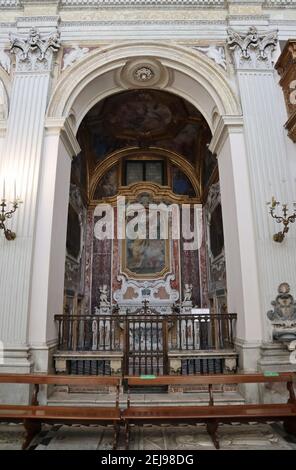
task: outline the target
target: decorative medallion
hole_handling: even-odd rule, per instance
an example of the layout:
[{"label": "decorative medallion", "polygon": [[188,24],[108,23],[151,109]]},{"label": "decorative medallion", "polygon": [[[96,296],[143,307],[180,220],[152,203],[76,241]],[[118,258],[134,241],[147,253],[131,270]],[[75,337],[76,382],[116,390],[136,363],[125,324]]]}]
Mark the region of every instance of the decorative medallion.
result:
[{"label": "decorative medallion", "polygon": [[163,88],[168,85],[170,78],[170,74],[167,68],[162,65],[160,61],[152,58],[141,58],[128,61],[121,70],[118,71],[117,76],[117,83],[125,88],[137,88],[152,87]]},{"label": "decorative medallion", "polygon": [[146,82],[152,79],[155,75],[152,69],[148,67],[141,67],[135,70],[133,75],[135,79],[136,80],[140,82]]}]

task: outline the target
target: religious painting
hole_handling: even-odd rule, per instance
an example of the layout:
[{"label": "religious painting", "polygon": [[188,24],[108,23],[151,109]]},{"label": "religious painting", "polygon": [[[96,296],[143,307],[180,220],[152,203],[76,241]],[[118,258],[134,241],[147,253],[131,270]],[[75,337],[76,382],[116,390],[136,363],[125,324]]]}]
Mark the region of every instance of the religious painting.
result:
[{"label": "religious painting", "polygon": [[[169,270],[169,240],[160,238],[160,222],[158,219],[157,230],[157,238],[153,239],[146,238],[144,239],[139,238],[133,239],[127,237],[122,243],[122,268],[128,275],[137,278],[155,278],[163,275]],[[149,232],[147,229],[147,238]],[[148,220],[148,212],[147,214],[147,222]],[[127,219],[128,224],[129,219]]]},{"label": "religious painting", "polygon": [[73,258],[78,259],[80,253],[81,247],[81,228],[80,219],[78,214],[72,206],[73,205],[69,204],[68,213],[67,237],[66,246],[68,255],[72,256]]},{"label": "religious painting", "polygon": [[214,210],[211,214],[210,235],[210,239],[211,251],[214,258],[221,254],[224,246],[223,224],[222,215],[222,211],[221,204],[218,204]]},{"label": "religious painting", "polygon": [[194,163],[197,155],[199,141],[201,132],[200,131],[200,122],[189,122],[182,126],[175,135],[171,138],[167,139],[163,139],[154,143],[155,146],[164,148],[168,150],[171,150],[180,154],[187,158],[191,163]]},{"label": "religious painting", "polygon": [[116,165],[106,172],[99,182],[97,186],[95,191],[94,198],[95,200],[102,199],[106,197],[110,197],[116,195],[118,191],[118,165]]},{"label": "religious painting", "polygon": [[163,274],[167,269],[167,260],[168,256],[167,249],[167,240],[139,239],[134,240],[130,239],[126,239],[124,245],[124,254],[123,252],[124,261],[123,268],[137,277],[153,277]]},{"label": "religious painting", "polygon": [[180,195],[186,195],[190,197],[195,197],[196,195],[195,191],[189,179],[179,168],[173,166],[172,171],[172,188],[174,193]]}]

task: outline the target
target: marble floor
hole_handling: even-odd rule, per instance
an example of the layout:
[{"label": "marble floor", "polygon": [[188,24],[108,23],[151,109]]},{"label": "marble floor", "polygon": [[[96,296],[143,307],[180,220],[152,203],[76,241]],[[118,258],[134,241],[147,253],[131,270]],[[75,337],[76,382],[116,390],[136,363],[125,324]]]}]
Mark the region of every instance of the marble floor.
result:
[{"label": "marble floor", "polygon": [[[203,425],[157,426],[150,426],[134,426],[131,430],[130,450],[214,450],[214,446]],[[71,425],[73,426],[56,425],[52,426],[44,425],[41,433],[32,441],[30,449],[35,450],[110,450],[112,446],[113,431],[112,427]],[[243,424],[223,425],[219,426],[219,434],[221,449],[228,450],[296,450],[296,438],[287,435],[279,424]],[[23,429],[20,424],[0,424],[0,450],[20,450],[23,434]],[[121,430],[118,449],[124,449],[124,433],[122,428]]]}]

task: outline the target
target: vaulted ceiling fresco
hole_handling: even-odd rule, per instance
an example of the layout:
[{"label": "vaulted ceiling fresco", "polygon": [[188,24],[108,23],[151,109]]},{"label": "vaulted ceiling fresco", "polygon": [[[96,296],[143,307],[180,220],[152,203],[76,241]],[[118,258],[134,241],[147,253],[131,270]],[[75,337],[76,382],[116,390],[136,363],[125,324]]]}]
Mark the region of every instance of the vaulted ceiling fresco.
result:
[{"label": "vaulted ceiling fresco", "polygon": [[106,157],[116,151],[129,148],[149,149],[158,148],[177,153],[190,162],[202,186],[206,187],[208,182],[211,178],[216,166],[216,158],[208,151],[208,145],[211,139],[211,132],[202,114],[192,105],[180,97],[164,91],[163,90],[132,90],[119,93],[106,98],[95,105],[87,114],[83,120],[77,135],[83,154],[74,164],[75,173],[77,178],[80,170],[83,178],[82,185],[86,182],[85,171],[79,167],[79,160],[87,160],[88,172],[90,177],[96,167],[102,163]]}]

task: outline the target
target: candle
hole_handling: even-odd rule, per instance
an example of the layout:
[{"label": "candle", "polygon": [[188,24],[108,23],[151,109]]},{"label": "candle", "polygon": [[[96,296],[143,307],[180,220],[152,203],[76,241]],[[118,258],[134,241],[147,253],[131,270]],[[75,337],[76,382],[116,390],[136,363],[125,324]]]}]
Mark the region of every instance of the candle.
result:
[{"label": "candle", "polygon": [[14,202],[16,202],[16,180],[14,180]]},{"label": "candle", "polygon": [[5,179],[3,179],[3,200],[5,200]]}]

